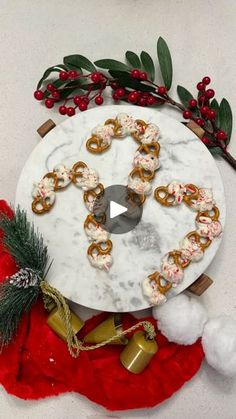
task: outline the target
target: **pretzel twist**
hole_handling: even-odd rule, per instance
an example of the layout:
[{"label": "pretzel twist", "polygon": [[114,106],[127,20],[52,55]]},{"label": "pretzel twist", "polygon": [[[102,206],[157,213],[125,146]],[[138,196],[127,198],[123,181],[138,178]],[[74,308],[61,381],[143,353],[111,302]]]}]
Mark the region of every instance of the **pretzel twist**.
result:
[{"label": "pretzel twist", "polygon": [[[108,240],[107,242],[99,244],[95,243],[92,243],[89,247],[87,252],[89,256],[93,257],[95,255],[93,254],[100,255],[105,255],[110,253],[112,249],[113,246],[111,240]],[[101,247],[105,245],[107,246],[105,247]]]},{"label": "pretzel twist", "polygon": [[[199,222],[200,217],[207,217],[211,218],[212,221],[218,221],[220,215],[220,211],[219,211],[218,207],[214,206],[211,211],[206,211],[198,212],[196,219],[197,222]],[[210,213],[213,212],[213,214]]]},{"label": "pretzel twist", "polygon": [[148,276],[152,281],[155,281],[158,287],[159,292],[163,294],[164,294],[172,288],[172,283],[168,281],[158,272],[154,272]]},{"label": "pretzel twist", "polygon": [[[209,238],[203,238],[195,231],[191,231],[193,232],[188,233],[186,237],[191,240],[194,240],[203,251],[208,247],[209,247],[212,241]],[[201,241],[201,238],[202,240],[204,239],[204,241]]]},{"label": "pretzel twist", "polygon": [[172,206],[174,201],[175,201],[175,197],[171,194],[168,191],[168,186],[159,186],[161,187],[157,187],[154,192],[154,197],[161,205],[168,206]]},{"label": "pretzel twist", "polygon": [[157,157],[159,156],[160,148],[160,144],[156,142],[152,142],[149,144],[142,144],[138,147],[137,151],[139,151],[141,153],[151,154]]}]

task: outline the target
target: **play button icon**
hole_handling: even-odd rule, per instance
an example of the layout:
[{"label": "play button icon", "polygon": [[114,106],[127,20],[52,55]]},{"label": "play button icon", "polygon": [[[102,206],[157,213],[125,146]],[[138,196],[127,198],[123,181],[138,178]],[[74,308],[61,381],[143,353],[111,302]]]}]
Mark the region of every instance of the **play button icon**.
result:
[{"label": "play button icon", "polygon": [[95,219],[99,222],[104,229],[114,234],[124,234],[134,229],[141,219],[142,215],[142,203],[139,195],[137,194],[131,189],[123,185],[113,185],[106,188],[96,199],[93,206],[93,211]]},{"label": "play button icon", "polygon": [[118,202],[111,201],[110,204],[110,217],[111,219],[116,217],[128,211],[127,207],[124,207],[124,206],[117,203]]}]

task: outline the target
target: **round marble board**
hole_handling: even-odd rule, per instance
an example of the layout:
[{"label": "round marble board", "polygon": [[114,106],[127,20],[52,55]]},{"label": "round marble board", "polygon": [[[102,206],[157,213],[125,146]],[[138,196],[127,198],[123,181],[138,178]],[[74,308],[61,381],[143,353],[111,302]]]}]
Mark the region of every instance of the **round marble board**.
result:
[{"label": "round marble board", "polygon": [[[16,195],[16,204],[26,209],[29,219],[33,221],[45,239],[53,263],[47,277],[48,281],[70,300],[93,309],[115,312],[128,312],[148,308],[149,304],[142,294],[140,284],[143,279],[155,271],[159,271],[162,257],[168,252],[178,247],[180,240],[189,232],[195,229],[195,213],[184,204],[178,207],[165,207],[156,202],[152,194],[148,196],[144,205],[142,220],[133,231],[120,235],[112,235],[114,263],[108,273],[98,270],[91,266],[87,256],[88,240],[83,227],[88,211],[83,202],[83,192],[72,184],[66,189],[57,193],[55,205],[49,213],[40,216],[33,213],[31,209],[33,183],[38,181],[57,164],[64,163],[69,167],[81,160],[98,171],[100,180],[105,187],[116,184],[126,185],[128,174],[132,168],[132,163],[137,144],[130,136],[120,140],[114,139],[109,150],[100,155],[92,154],[87,151],[85,144],[95,126],[104,123],[107,118],[115,118],[119,112],[124,112],[138,119],[157,124],[161,131],[160,167],[152,183],[154,189],[158,186],[167,184],[176,179],[184,183],[192,183],[200,187],[211,187],[217,204],[220,210],[220,221],[224,226],[225,214],[225,200],[223,187],[220,175],[212,157],[206,148],[190,130],[180,123],[154,110],[131,106],[107,106],[82,113],[66,120],[47,134],[32,152],[23,169],[19,180]],[[216,238],[205,252],[203,259],[185,269],[183,283],[168,293],[172,295],[180,293],[200,276],[213,259],[220,244],[220,238]]]}]

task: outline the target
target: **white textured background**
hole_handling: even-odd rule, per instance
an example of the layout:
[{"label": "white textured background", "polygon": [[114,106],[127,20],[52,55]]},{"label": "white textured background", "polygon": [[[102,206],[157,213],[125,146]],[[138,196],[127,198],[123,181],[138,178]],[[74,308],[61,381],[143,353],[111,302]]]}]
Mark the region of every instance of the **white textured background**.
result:
[{"label": "white textured background", "polygon": [[[166,39],[171,50],[174,66],[174,87],[178,83],[193,91],[194,85],[205,75],[211,76],[218,98],[225,96],[231,104],[236,121],[235,57],[236,53],[236,4],[235,0],[55,0],[0,0],[0,91],[1,97],[0,120],[0,177],[1,197],[13,202],[18,176],[30,152],[39,140],[35,130],[50,116],[58,123],[63,120],[61,116],[40,106],[32,97],[33,90],[44,69],[62,61],[62,57],[74,53],[80,53],[92,59],[105,58],[123,59],[124,52],[128,49],[138,52],[143,49],[156,56],[156,39],[161,35]],[[0,418],[46,418],[104,419],[108,417],[178,419],[213,418],[236,419],[236,380],[223,378],[204,364],[197,376],[168,401],[156,408],[148,410],[109,414],[78,395],[71,394],[35,402],[24,402],[8,395],[2,390],[0,394]],[[212,315],[224,312],[236,318],[236,305],[235,256],[236,243],[235,228],[235,200],[236,173],[221,159],[217,163],[223,178],[227,202],[227,220],[224,238],[216,259],[206,272],[214,279],[214,284],[202,298]],[[229,150],[236,156],[236,136],[234,131]],[[165,108],[163,111],[181,120],[181,115]],[[177,95],[173,86],[171,95]]]}]

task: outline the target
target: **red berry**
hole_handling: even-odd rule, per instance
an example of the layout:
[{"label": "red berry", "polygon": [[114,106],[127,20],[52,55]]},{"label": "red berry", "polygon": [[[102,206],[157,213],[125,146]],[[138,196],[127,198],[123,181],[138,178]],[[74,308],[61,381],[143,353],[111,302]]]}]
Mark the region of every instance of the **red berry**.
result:
[{"label": "red berry", "polygon": [[59,76],[60,80],[65,81],[67,80],[69,76],[67,72],[63,71],[60,71]]},{"label": "red berry", "polygon": [[200,95],[198,99],[198,103],[200,106],[204,105],[205,102],[207,102],[207,100],[205,96],[206,95],[201,95],[201,97]]},{"label": "red berry", "polygon": [[83,100],[79,105],[79,110],[82,111],[82,112],[87,110],[87,103]]},{"label": "red berry", "polygon": [[184,119],[190,119],[192,116],[192,112],[188,110],[184,110],[183,115]]},{"label": "red berry", "polygon": [[119,88],[119,84],[115,81],[110,81],[110,83],[109,84],[112,89],[115,90]]},{"label": "red berry", "polygon": [[145,72],[140,72],[139,79],[140,77],[140,80],[146,81],[148,77],[147,78],[147,73]]},{"label": "red berry", "polygon": [[96,97],[95,100],[96,105],[100,106],[101,105],[103,104],[104,100],[102,96],[100,95]]},{"label": "red berry", "polygon": [[34,95],[35,99],[40,101],[41,100],[44,98],[44,94],[43,91],[39,90],[36,90],[34,93]]},{"label": "red berry", "polygon": [[146,106],[147,102],[146,98],[144,97],[140,97],[138,100],[138,105],[142,106]]},{"label": "red berry", "polygon": [[149,95],[147,99],[147,103],[149,106],[153,105],[156,101],[154,97],[151,95]]},{"label": "red berry", "polygon": [[82,99],[81,98],[80,96],[74,96],[73,100],[75,105],[79,105],[80,104]]},{"label": "red berry", "polygon": [[114,92],[118,95],[117,96],[121,98],[125,96],[125,89],[123,88],[119,88]]},{"label": "red berry", "polygon": [[216,138],[220,140],[225,141],[227,139],[227,135],[226,134],[223,130],[219,130],[216,135]]},{"label": "red berry", "polygon": [[138,99],[138,92],[134,91],[132,93],[131,91],[128,95],[128,101],[131,103],[136,103]]},{"label": "red berry", "polygon": [[101,73],[97,72],[95,72],[91,74],[91,80],[95,83],[99,83],[101,81],[102,77]]},{"label": "red berry", "polygon": [[204,126],[204,120],[200,118],[196,118],[195,121],[199,126]]},{"label": "red berry", "polygon": [[70,117],[75,115],[75,109],[72,107],[68,107],[67,110],[67,115]]},{"label": "red berry", "polygon": [[216,112],[212,109],[209,109],[208,113],[207,114],[207,118],[210,120],[215,120],[216,116]]},{"label": "red berry", "polygon": [[159,86],[157,89],[157,93],[162,96],[166,93],[167,90],[165,86]]},{"label": "red berry", "polygon": [[45,106],[48,108],[52,108],[54,105],[54,100],[49,98],[48,97],[45,101]]},{"label": "red berry", "polygon": [[131,73],[131,77],[137,79],[141,78],[140,77],[140,71],[137,69],[133,69]]},{"label": "red berry", "polygon": [[72,79],[76,79],[78,76],[78,72],[75,70],[70,70],[68,73],[69,78]]},{"label": "red berry", "polygon": [[208,145],[212,142],[206,137],[202,137],[201,140],[205,145]]},{"label": "red berry", "polygon": [[50,83],[48,84],[47,85],[47,90],[51,92],[53,92],[55,89],[54,85]]},{"label": "red berry", "polygon": [[88,96],[84,96],[83,98],[82,96],[82,101],[86,103],[87,104],[89,104],[90,100],[89,100]]},{"label": "red berry", "polygon": [[211,81],[210,77],[206,76],[202,79],[202,82],[206,85],[210,84]]},{"label": "red berry", "polygon": [[67,109],[65,105],[64,107],[63,105],[59,107],[59,112],[61,115],[65,115],[67,113]]},{"label": "red berry", "polygon": [[52,97],[55,99],[60,99],[60,93],[56,90],[52,92]]},{"label": "red berry", "polygon": [[206,116],[208,114],[209,108],[206,106],[204,106],[200,108],[200,111],[202,116]]},{"label": "red berry", "polygon": [[188,107],[191,108],[195,108],[197,105],[197,100],[193,99],[190,99],[188,103]]},{"label": "red berry", "polygon": [[210,99],[214,97],[215,93],[216,92],[212,89],[208,89],[207,91],[206,89],[205,96],[209,99]]},{"label": "red berry", "polygon": [[203,82],[199,82],[196,87],[198,87],[196,88],[200,91],[204,91],[205,89],[205,84]]},{"label": "red berry", "polygon": [[115,101],[118,101],[120,99],[117,95],[115,91],[112,96]]}]

